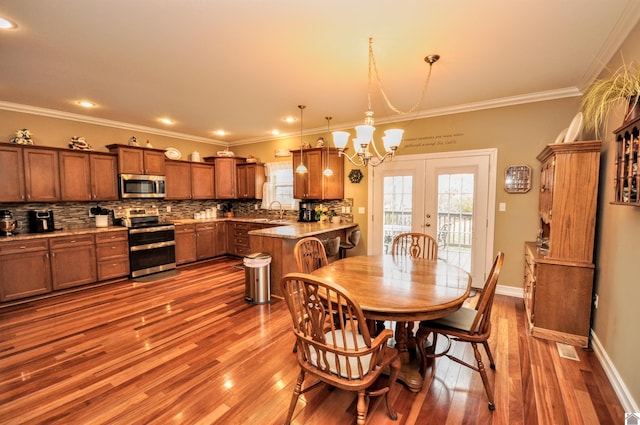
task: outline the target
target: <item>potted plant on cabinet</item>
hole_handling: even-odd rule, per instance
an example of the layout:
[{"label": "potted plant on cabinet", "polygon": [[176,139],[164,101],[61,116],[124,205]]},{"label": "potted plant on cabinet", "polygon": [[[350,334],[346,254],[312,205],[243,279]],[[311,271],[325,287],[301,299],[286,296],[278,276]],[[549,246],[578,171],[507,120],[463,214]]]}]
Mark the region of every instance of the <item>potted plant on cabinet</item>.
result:
[{"label": "potted plant on cabinet", "polygon": [[621,104],[627,104],[627,109],[623,120],[623,124],[640,116],[640,66],[637,62],[624,63],[607,78],[598,79],[591,84],[582,98],[581,107],[584,117],[586,130],[593,130],[599,139],[600,131],[606,123],[610,111]]}]

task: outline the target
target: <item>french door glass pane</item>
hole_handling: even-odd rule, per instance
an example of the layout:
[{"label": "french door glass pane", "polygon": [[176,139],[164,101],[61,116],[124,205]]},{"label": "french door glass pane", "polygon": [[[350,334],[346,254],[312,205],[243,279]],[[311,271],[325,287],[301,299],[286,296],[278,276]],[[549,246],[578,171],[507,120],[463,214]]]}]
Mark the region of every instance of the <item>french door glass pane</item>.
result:
[{"label": "french door glass pane", "polygon": [[439,248],[438,257],[467,271],[471,271],[471,247],[472,249],[474,192],[475,185],[474,174],[439,174],[438,179],[438,205],[437,236]]},{"label": "french door glass pane", "polygon": [[383,201],[384,205],[383,238],[383,253],[390,253],[391,244],[396,235],[405,232],[410,232],[412,227],[412,210],[413,188],[413,176],[386,176],[384,179],[384,196]]}]

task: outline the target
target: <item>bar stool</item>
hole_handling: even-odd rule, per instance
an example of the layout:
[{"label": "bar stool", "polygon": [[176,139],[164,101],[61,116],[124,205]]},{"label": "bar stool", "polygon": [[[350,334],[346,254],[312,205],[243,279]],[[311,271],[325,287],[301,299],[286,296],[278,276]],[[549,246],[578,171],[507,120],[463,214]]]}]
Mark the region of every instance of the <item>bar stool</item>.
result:
[{"label": "bar stool", "polygon": [[347,240],[340,243],[339,252],[340,253],[339,258],[341,259],[346,257],[346,251],[352,249],[358,245],[361,235],[361,231],[358,229],[351,232],[351,233],[347,238]]}]

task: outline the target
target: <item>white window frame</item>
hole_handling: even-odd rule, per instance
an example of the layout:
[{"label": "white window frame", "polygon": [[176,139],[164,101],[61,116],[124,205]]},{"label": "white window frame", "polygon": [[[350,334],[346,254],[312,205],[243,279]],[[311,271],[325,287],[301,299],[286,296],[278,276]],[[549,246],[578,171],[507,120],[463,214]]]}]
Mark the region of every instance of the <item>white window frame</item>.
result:
[{"label": "white window frame", "polygon": [[276,189],[279,184],[277,177],[279,173],[290,173],[290,181],[289,179],[281,186],[290,186],[292,196],[290,200],[282,201],[282,208],[286,210],[293,210],[298,209],[299,200],[293,199],[293,166],[291,161],[285,161],[281,162],[265,163],[265,172],[266,180],[263,186],[263,196],[261,208],[264,209],[268,209],[272,202],[275,201],[275,193]]}]

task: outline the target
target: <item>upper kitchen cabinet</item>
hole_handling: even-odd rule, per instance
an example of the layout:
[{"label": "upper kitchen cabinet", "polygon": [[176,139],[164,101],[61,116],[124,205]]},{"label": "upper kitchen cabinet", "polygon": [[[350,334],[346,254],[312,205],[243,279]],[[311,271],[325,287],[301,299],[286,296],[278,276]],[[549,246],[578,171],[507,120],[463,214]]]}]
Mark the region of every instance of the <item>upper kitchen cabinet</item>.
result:
[{"label": "upper kitchen cabinet", "polygon": [[236,165],[244,161],[244,159],[232,157],[204,157],[205,162],[212,163],[214,164],[215,176],[215,199],[237,199],[237,184]]},{"label": "upper kitchen cabinet", "polygon": [[174,200],[185,199],[214,199],[215,195],[214,186],[214,166],[210,164],[196,163],[191,163],[184,161],[167,160],[166,165],[166,199]]},{"label": "upper kitchen cabinet", "polygon": [[2,183],[0,186],[0,202],[25,202],[25,197],[24,172],[22,147],[12,144],[0,144],[0,180]]},{"label": "upper kitchen cabinet", "polygon": [[54,202],[60,200],[60,188],[58,151],[44,148],[29,147],[23,149],[24,172],[25,186],[25,200],[28,202]]},{"label": "upper kitchen cabinet", "polygon": [[[336,149],[328,148],[315,148],[299,151],[301,150],[292,151],[293,170],[301,163],[307,168],[307,173],[298,173],[294,172],[294,198],[299,199],[326,200],[339,199],[343,199],[344,195],[344,158],[338,154]],[[328,166],[333,172],[333,176],[326,176],[322,173]]]},{"label": "upper kitchen cabinet", "polygon": [[122,174],[135,174],[158,175],[165,175],[165,159],[164,150],[158,149],[139,147],[133,147],[116,144],[106,146],[111,152],[118,154],[118,172]]},{"label": "upper kitchen cabinet", "polygon": [[91,153],[70,150],[72,151],[59,151],[61,201],[118,200],[117,175],[117,156],[111,154]]},{"label": "upper kitchen cabinet", "polygon": [[265,179],[265,169],[263,164],[251,163],[245,163],[241,164],[238,164],[236,169],[237,175],[237,196],[241,199],[262,199],[262,192]]}]

